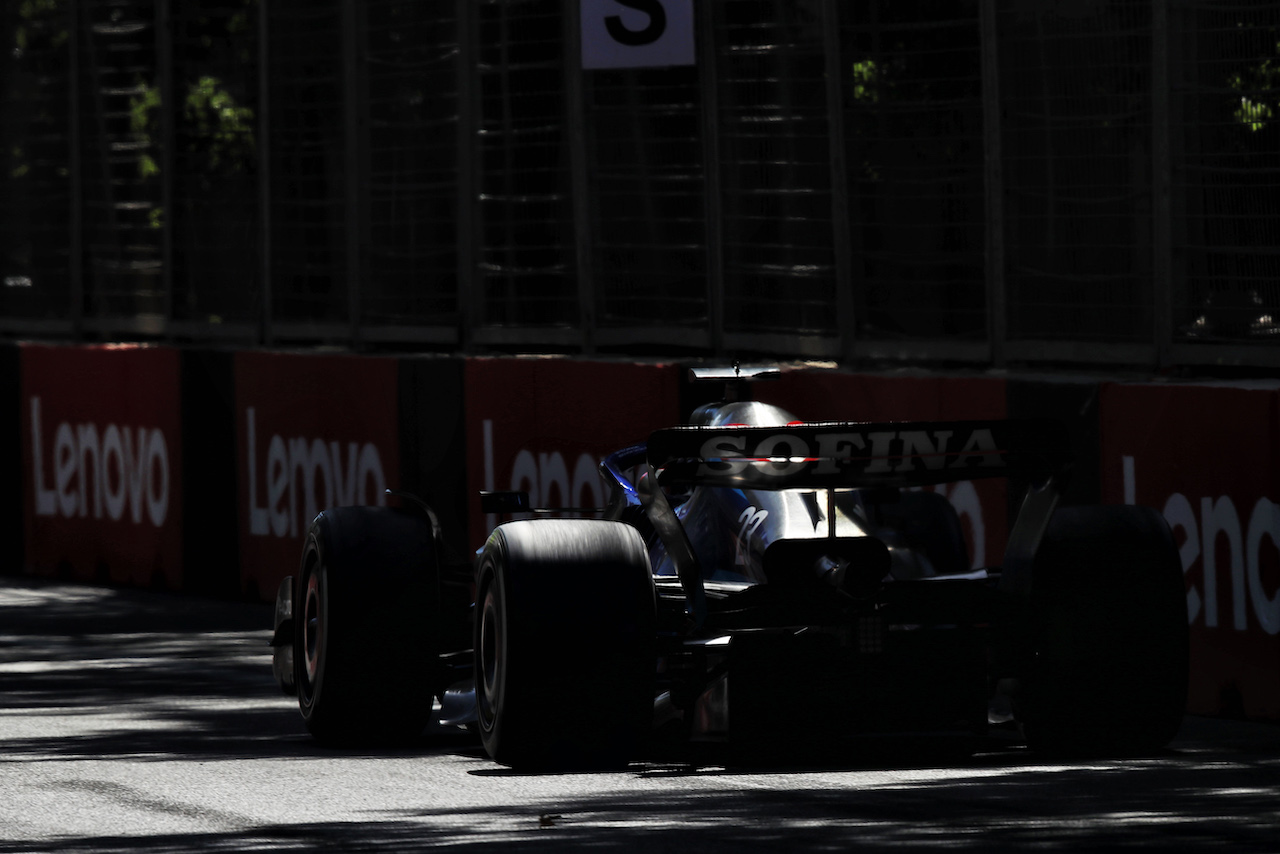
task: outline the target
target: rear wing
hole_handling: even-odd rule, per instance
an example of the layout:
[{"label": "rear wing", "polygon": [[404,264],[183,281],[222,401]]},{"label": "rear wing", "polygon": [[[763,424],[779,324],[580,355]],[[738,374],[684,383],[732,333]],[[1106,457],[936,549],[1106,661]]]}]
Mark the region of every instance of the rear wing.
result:
[{"label": "rear wing", "polygon": [[647,460],[665,484],[691,484],[751,489],[885,487],[908,487],[993,477],[1025,477],[1038,482],[1065,475],[1072,461],[1067,433],[1060,423],[1047,420],[1008,421],[892,422],[880,423],[832,422],[770,427],[678,427],[652,432],[647,445]]}]

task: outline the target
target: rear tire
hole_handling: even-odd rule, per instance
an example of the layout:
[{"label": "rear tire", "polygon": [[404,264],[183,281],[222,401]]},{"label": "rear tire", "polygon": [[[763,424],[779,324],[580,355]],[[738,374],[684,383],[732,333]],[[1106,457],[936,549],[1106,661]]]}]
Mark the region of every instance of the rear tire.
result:
[{"label": "rear tire", "polygon": [[641,751],[651,726],[654,699],[656,598],[646,548],[636,529],[620,522],[578,519],[543,519],[499,525],[485,545],[478,564],[476,631],[474,647],[479,729],[484,746],[494,761],[519,769],[608,767],[623,765]]},{"label": "rear tire", "polygon": [[1031,748],[1050,753],[1093,754],[1144,754],[1160,750],[1176,735],[1184,714],[1187,692],[1188,654],[1188,623],[1180,562],[1167,523],[1154,509],[1134,506],[1062,508],[1054,515],[1036,558],[1033,575],[1031,622],[1028,629],[1034,651],[1019,705],[1024,731]]},{"label": "rear tire", "polygon": [[314,519],[306,538],[294,607],[294,667],[300,709],[310,733],[322,743],[346,746],[393,744],[409,741],[420,735],[429,721],[438,680],[438,581],[434,538],[430,521],[416,513],[392,508],[363,506],[328,509]]}]

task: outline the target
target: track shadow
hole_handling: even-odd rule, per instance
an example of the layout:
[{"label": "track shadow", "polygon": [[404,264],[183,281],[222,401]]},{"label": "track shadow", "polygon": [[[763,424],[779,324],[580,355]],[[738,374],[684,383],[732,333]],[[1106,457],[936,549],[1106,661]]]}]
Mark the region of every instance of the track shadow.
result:
[{"label": "track shadow", "polygon": [[1088,767],[1056,766],[1010,767],[991,772],[849,786],[773,788],[722,784],[722,778],[704,779],[694,792],[678,784],[659,794],[612,791],[550,799],[523,806],[491,805],[466,809],[394,811],[370,820],[269,825],[235,832],[62,839],[50,843],[0,842],[0,852],[154,852],[319,850],[420,852],[429,850],[486,851],[499,847],[525,851],[558,851],[573,847],[601,851],[697,851],[712,852],[823,850],[1075,850],[1083,846],[1105,850],[1274,852],[1279,767],[1274,756],[1264,762],[1204,762],[1184,757],[1175,761],[1107,763]]},{"label": "track shadow", "polygon": [[[871,849],[1044,850],[1275,851],[1280,825],[1280,728],[1189,718],[1170,752],[1145,759],[1044,762],[1012,743],[995,742],[966,760],[877,755],[873,760],[759,765],[660,759],[632,765],[624,774],[562,775],[536,781],[487,763],[472,737],[453,731],[430,731],[408,748],[366,754],[322,749],[305,735],[292,698],[279,694],[269,672],[269,607],[198,601],[148,592],[107,590],[0,579],[0,763],[95,761],[285,759],[306,763],[331,758],[446,757],[457,777],[425,775],[424,780],[468,778],[482,781],[483,806],[439,807],[438,793],[424,787],[414,809],[368,807],[354,820],[279,822],[192,832],[18,839],[0,827],[0,854],[313,850],[486,851],[499,846],[530,851],[560,851],[572,846],[601,851],[766,851]],[[96,723],[78,732],[43,731],[42,721],[78,714]]]},{"label": "track shadow", "polygon": [[[204,760],[280,757],[333,756],[306,736],[294,699],[280,693],[271,674],[270,631],[272,608],[261,604],[219,602],[146,591],[89,587],[0,578],[0,713],[20,714],[27,726],[10,725],[0,738],[3,759],[39,760],[198,757]],[[428,730],[419,742],[397,752],[430,754],[472,743],[472,738],[458,731]],[[85,715],[110,720],[110,727],[86,727],[83,732],[42,732],[41,716]]]}]

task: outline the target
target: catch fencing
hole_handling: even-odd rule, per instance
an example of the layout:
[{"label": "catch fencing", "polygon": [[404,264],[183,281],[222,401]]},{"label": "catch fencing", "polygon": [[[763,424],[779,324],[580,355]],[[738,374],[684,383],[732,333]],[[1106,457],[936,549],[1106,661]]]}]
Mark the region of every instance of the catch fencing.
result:
[{"label": "catch fencing", "polygon": [[[0,332],[11,337],[400,348],[836,359],[847,364],[877,361],[1134,365],[1154,369],[1223,365],[1280,367],[1280,6],[1268,0],[1090,0],[1050,3],[1021,0],[462,0],[0,0]],[[687,10],[692,63],[584,68],[583,37],[592,16],[608,13],[635,30],[663,18],[676,32]]]}]

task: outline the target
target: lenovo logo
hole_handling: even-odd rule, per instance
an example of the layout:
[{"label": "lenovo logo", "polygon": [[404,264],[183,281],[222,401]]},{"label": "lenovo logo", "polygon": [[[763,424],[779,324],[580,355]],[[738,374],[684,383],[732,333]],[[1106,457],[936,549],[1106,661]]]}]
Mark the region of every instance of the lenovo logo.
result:
[{"label": "lenovo logo", "polygon": [[141,524],[144,518],[157,528],[163,526],[168,514],[171,482],[168,446],[162,429],[111,423],[103,427],[90,420],[73,425],[65,421],[58,423],[49,442],[42,421],[41,397],[30,398],[30,410],[34,511],[37,516],[86,517]]},{"label": "lenovo logo", "polygon": [[387,479],[378,449],[373,443],[325,441],[319,438],[300,436],[286,438],[278,434],[260,438],[257,428],[255,407],[247,407],[245,413],[247,445],[247,486],[250,535],[294,538],[305,531],[311,519],[324,508],[357,504],[384,505]]}]

